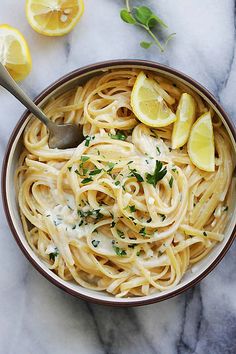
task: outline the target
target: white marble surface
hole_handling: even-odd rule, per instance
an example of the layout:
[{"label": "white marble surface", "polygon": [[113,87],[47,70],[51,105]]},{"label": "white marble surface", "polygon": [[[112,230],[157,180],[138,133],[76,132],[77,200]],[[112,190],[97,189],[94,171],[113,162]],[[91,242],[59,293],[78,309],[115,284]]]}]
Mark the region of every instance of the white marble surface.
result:
[{"label": "white marble surface", "polygon": [[[144,307],[129,309],[116,309],[90,304],[71,297],[55,287],[42,277],[21,254],[9,230],[1,205],[0,242],[0,354],[70,354],[74,353],[85,354],[140,354],[175,354],[191,353],[230,354],[236,353],[236,285],[235,257],[236,245],[235,243],[224,259],[213,272],[196,287],[178,297],[165,302]],[[192,76],[212,91],[218,98],[236,122],[236,101],[235,97],[236,81],[235,38],[235,0],[152,0],[151,5],[170,26],[170,30],[177,32],[177,36],[170,44],[166,53],[162,56],[155,47],[146,51],[138,46],[145,36],[141,31],[120,21],[119,10],[123,4],[123,0],[85,0],[85,13],[80,23],[71,34],[62,38],[46,38],[35,33],[28,25],[25,17],[23,0],[0,0],[0,23],[7,23],[17,27],[22,31],[29,43],[33,59],[33,70],[29,77],[22,83],[22,87],[33,97],[50,83],[62,75],[83,65],[106,59],[121,58],[138,58],[155,60],[177,68]],[[12,130],[24,109],[17,101],[0,88],[0,159],[2,159],[7,141]]]}]

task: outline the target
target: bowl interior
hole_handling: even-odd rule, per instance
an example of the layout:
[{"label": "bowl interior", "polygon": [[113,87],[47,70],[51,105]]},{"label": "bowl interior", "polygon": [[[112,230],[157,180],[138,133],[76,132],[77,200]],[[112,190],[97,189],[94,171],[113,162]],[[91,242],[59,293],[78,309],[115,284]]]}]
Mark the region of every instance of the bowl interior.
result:
[{"label": "bowl interior", "polygon": [[[230,220],[225,231],[225,237],[223,241],[217,244],[211,252],[196,265],[186,272],[180,284],[173,289],[143,297],[119,299],[102,292],[98,292],[86,289],[72,282],[67,282],[63,280],[47,268],[45,264],[37,257],[31,249],[26,240],[19,215],[19,209],[14,187],[14,175],[17,167],[19,156],[23,146],[22,137],[22,133],[32,115],[28,115],[22,124],[18,125],[12,137],[6,161],[5,182],[3,186],[6,202],[6,207],[12,230],[22,250],[38,270],[51,281],[58,286],[71,293],[80,297],[107,304],[120,305],[135,305],[159,301],[170,297],[179,293],[194,284],[209,272],[214,265],[221,259],[233,240],[236,216],[236,208],[234,204],[229,207]],[[162,67],[153,67],[147,64],[124,64],[112,65],[112,69],[117,68],[133,67],[143,69],[151,70],[176,80],[179,80],[199,94],[202,98],[210,104],[222,120],[227,130],[231,140],[235,156],[236,156],[236,143],[232,128],[223,115],[219,106],[211,99],[210,95],[193,81],[188,79],[172,70],[169,70]],[[54,85],[44,94],[39,97],[39,106],[43,107],[52,96],[56,96],[73,87],[86,81],[93,76],[110,69],[111,65],[108,63],[102,67],[90,69],[84,72],[78,71],[77,74],[70,75],[65,79],[61,80]],[[235,201],[235,194],[231,199]]]}]

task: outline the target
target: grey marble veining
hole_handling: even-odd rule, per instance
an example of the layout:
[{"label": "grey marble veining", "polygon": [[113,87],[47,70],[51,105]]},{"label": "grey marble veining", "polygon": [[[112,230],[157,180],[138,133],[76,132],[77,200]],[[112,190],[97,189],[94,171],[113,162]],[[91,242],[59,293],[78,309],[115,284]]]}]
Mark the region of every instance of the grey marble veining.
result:
[{"label": "grey marble veining", "polygon": [[[223,260],[212,273],[196,287],[177,297],[161,303],[138,308],[109,308],[84,302],[70,296],[55,287],[37,273],[22,255],[11,235],[1,205],[0,208],[1,221],[0,226],[0,354],[73,354],[192,354],[236,354],[236,283],[235,260],[236,244],[233,245]],[[24,1],[12,0],[1,0],[0,23],[7,23],[17,27],[22,31],[29,43],[33,60],[33,70],[29,77],[20,85],[33,97],[58,77],[80,66],[102,60],[118,58],[138,58],[154,60],[174,67],[192,76],[214,93],[236,122],[236,106],[235,91],[236,87],[235,24],[236,5],[234,0],[159,0],[147,1],[170,26],[170,32],[177,32],[175,39],[170,43],[166,52],[161,55],[155,47],[145,51],[139,47],[139,42],[146,39],[146,35],[135,27],[124,24],[119,18],[119,10],[123,5],[123,0],[85,0],[85,13],[75,30],[65,37],[59,38],[49,38],[38,35],[29,27],[24,14]],[[2,159],[9,136],[19,117],[25,109],[15,100],[0,88],[0,159]]]}]

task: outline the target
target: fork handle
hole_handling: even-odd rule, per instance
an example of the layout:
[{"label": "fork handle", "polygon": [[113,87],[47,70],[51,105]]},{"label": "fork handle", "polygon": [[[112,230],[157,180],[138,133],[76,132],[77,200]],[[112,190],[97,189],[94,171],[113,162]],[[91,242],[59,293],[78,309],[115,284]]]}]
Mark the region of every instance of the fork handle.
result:
[{"label": "fork handle", "polygon": [[17,84],[2,64],[0,62],[0,85],[17,98],[28,110],[32,113],[43,123],[48,127],[53,123],[49,120],[39,107],[37,107],[34,103],[26,94]]}]

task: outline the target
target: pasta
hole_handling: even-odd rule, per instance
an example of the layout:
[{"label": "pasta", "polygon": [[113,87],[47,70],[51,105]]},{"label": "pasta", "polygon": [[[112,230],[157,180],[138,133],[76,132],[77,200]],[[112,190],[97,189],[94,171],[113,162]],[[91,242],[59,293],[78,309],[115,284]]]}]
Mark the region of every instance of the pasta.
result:
[{"label": "pasta", "polygon": [[[90,80],[82,86],[77,87],[66,92],[48,102],[44,110],[49,118],[58,122],[70,122],[83,125],[85,140],[77,148],[64,150],[49,149],[47,128],[35,118],[28,123],[24,133],[24,149],[19,160],[19,166],[16,172],[16,182],[21,216],[26,238],[33,250],[44,263],[61,278],[68,281],[72,280],[85,288],[107,292],[118,297],[143,296],[170,289],[178,284],[188,269],[195,263],[205,257],[224,236],[224,230],[228,220],[228,210],[232,188],[232,174],[234,166],[229,138],[224,128],[217,117],[213,119],[216,154],[216,172],[205,172],[192,165],[185,147],[175,150],[171,150],[171,139],[172,125],[161,128],[151,128],[140,123],[133,114],[130,104],[130,94],[139,71],[128,69],[109,71]],[[164,98],[175,113],[182,92],[189,92],[196,101],[198,115],[209,110],[207,104],[188,87],[151,72],[147,72],[159,85]],[[154,185],[155,174],[164,170],[164,176]]]}]

